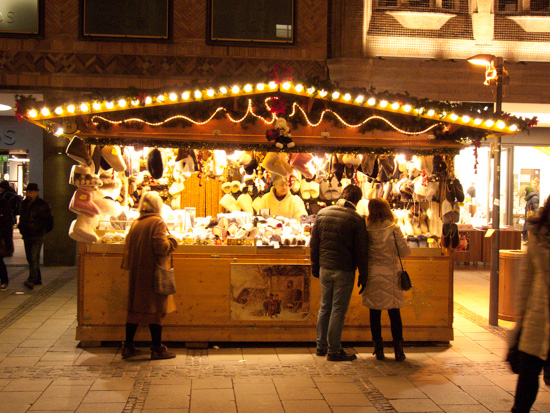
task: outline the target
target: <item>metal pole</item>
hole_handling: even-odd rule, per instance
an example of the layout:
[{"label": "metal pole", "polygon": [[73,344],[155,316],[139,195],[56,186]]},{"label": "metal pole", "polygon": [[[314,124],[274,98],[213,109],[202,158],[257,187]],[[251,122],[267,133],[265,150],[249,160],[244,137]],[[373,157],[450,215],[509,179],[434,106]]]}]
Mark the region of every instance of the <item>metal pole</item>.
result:
[{"label": "metal pole", "polygon": [[[493,150],[493,158],[494,162],[493,175],[493,199],[492,228],[494,232],[492,236],[492,255],[490,273],[490,292],[489,315],[489,325],[498,326],[499,277],[499,244],[500,238],[499,234],[500,222],[500,183],[501,139],[500,135],[496,135]],[[500,114],[502,110],[503,74],[503,57],[495,57],[495,68],[497,72],[496,84],[497,88],[496,95],[496,99],[495,114]]]}]

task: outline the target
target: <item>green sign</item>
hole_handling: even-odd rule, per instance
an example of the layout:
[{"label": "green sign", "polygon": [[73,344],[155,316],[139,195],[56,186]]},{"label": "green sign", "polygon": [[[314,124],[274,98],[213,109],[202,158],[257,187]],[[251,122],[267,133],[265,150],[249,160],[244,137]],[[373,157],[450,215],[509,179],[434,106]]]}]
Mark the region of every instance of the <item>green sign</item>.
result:
[{"label": "green sign", "polygon": [[9,155],[0,155],[0,162],[7,162],[9,158]]}]

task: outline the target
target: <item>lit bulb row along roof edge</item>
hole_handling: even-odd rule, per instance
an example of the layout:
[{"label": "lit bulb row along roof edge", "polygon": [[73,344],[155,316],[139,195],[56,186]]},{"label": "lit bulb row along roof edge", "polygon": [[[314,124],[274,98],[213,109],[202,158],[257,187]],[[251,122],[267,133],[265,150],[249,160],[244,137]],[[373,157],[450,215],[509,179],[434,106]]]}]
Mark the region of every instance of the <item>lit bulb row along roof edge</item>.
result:
[{"label": "lit bulb row along roof edge", "polygon": [[515,134],[519,129],[517,124],[502,119],[484,118],[453,113],[438,112],[435,108],[438,102],[432,102],[434,107],[430,108],[429,103],[420,107],[416,107],[409,103],[403,103],[384,98],[374,94],[354,94],[345,91],[317,89],[302,83],[283,82],[279,84],[272,82],[229,86],[214,88],[213,87],[160,94],[159,95],[149,94],[140,100],[130,97],[109,101],[93,101],[62,105],[57,107],[49,107],[33,108],[27,111],[26,115],[30,121],[50,120],[80,115],[104,113],[142,108],[170,105],[207,100],[246,96],[278,92],[335,102],[361,107],[371,108],[383,111],[435,120],[443,122],[473,127],[505,134]]}]

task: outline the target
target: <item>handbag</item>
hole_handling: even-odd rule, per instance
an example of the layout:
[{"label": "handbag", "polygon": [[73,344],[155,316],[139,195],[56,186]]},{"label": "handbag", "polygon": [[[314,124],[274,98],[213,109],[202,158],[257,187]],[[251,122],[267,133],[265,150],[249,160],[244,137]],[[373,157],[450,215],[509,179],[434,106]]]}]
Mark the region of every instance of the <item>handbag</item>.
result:
[{"label": "handbag", "polygon": [[155,269],[153,280],[153,289],[155,293],[163,295],[173,295],[176,291],[175,277],[173,265],[172,254],[170,257],[170,268],[168,269],[164,268],[157,263]]},{"label": "handbag", "polygon": [[12,240],[10,239],[0,239],[0,257],[8,257],[12,255],[14,251],[14,245]]},{"label": "handbag", "polygon": [[396,238],[394,232],[393,234],[395,243],[401,267],[401,271],[399,272],[400,282],[400,286],[403,291],[409,291],[412,287],[412,283],[407,271],[404,270],[402,262],[400,256]]}]

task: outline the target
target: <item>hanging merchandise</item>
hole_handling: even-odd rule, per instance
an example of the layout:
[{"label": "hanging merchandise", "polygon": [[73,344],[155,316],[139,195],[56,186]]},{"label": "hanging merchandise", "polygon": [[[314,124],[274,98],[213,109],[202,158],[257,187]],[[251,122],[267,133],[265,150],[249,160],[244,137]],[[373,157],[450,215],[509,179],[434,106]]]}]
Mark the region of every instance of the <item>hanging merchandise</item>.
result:
[{"label": "hanging merchandise", "polygon": [[151,177],[155,179],[159,179],[162,177],[164,170],[162,155],[159,150],[159,149],[155,148],[150,150],[147,156],[147,169],[151,175]]},{"label": "hanging merchandise", "polygon": [[69,143],[66,148],[66,153],[69,157],[83,165],[88,165],[88,166],[92,165],[92,159],[88,153],[85,145],[83,141],[77,136],[73,136],[73,137]]},{"label": "hanging merchandise", "polygon": [[123,158],[121,149],[119,146],[107,145],[102,148],[100,153],[105,162],[117,172],[123,172],[127,169]]}]

